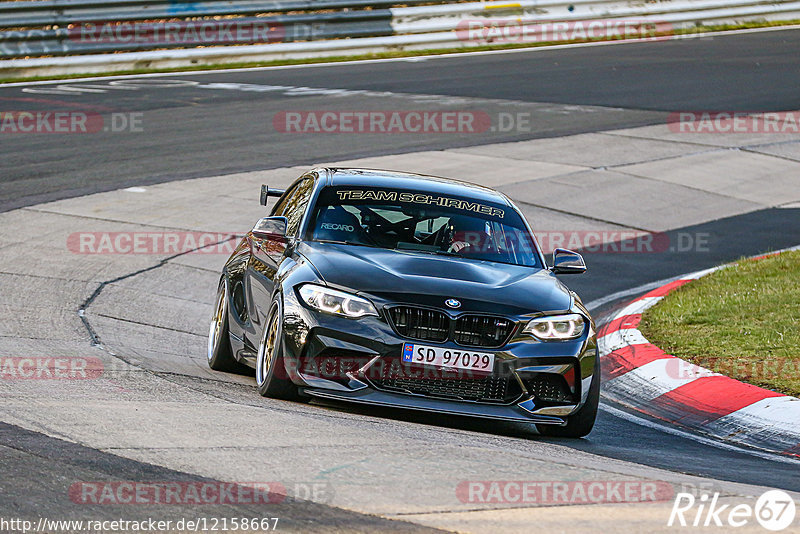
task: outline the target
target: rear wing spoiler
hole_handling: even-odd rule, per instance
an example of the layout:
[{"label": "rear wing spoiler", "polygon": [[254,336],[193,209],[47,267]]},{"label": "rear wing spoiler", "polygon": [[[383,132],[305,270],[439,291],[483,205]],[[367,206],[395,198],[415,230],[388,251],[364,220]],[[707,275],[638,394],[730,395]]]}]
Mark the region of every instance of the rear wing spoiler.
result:
[{"label": "rear wing spoiler", "polygon": [[262,185],[261,188],[260,199],[260,203],[262,206],[266,206],[268,201],[268,197],[281,197],[285,192],[285,190],[269,188],[267,185]]}]

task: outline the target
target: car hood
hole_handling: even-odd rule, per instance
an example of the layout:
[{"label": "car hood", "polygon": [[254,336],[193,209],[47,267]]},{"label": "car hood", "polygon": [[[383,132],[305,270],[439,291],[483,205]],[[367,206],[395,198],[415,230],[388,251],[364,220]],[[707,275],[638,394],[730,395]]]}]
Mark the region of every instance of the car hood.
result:
[{"label": "car hood", "polygon": [[443,308],[445,299],[456,298],[463,304],[458,311],[478,311],[520,315],[543,311],[564,311],[570,309],[571,299],[569,291],[550,271],[534,268],[420,253],[327,243],[302,242],[297,251],[309,260],[328,284],[360,293],[368,294],[378,301],[412,303]]}]

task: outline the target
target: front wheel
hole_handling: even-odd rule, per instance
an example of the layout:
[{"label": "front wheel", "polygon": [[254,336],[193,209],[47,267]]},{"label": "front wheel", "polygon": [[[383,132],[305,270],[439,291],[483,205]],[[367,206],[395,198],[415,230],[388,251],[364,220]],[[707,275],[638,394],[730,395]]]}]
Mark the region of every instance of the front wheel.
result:
[{"label": "front wheel", "polygon": [[282,305],[278,296],[272,304],[263,337],[259,347],[256,366],[256,381],[260,396],[289,400],[295,400],[299,398],[297,387],[286,374],[283,356],[282,334],[283,314]]},{"label": "front wheel", "polygon": [[596,365],[586,402],[582,408],[575,414],[568,416],[566,425],[562,426],[538,424],[536,426],[539,433],[545,436],[576,438],[584,437],[590,433],[595,423],[598,410],[600,395],[600,369]]}]

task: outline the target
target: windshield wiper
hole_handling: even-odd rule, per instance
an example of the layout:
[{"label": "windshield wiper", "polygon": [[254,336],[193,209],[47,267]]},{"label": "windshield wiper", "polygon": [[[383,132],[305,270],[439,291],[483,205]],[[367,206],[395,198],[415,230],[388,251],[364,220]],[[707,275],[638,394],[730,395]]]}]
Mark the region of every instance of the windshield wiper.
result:
[{"label": "windshield wiper", "polygon": [[437,255],[450,256],[456,256],[463,257],[463,255],[456,252],[438,250],[433,252],[433,254]]},{"label": "windshield wiper", "polygon": [[452,252],[440,250],[432,250],[423,248],[401,247],[397,247],[396,250],[404,251],[421,253],[433,255],[454,256],[462,256],[456,252]]}]

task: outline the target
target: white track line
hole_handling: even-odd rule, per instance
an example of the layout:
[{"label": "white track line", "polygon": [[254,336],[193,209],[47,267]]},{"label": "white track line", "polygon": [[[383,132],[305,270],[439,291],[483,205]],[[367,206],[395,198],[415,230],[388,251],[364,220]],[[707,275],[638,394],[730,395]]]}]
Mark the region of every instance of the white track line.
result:
[{"label": "white track line", "polygon": [[690,433],[668,425],[662,424],[646,419],[639,417],[609,405],[608,402],[614,402],[604,398],[607,403],[601,403],[600,409],[611,415],[638,425],[657,430],[717,448],[754,456],[764,459],[795,465],[800,465],[800,459],[795,459],[791,457],[770,453],[748,448],[744,448],[697,434]]},{"label": "white track line", "polygon": [[627,297],[650,291],[656,289],[673,281],[681,279],[681,275],[678,276],[667,278],[638,286],[625,290],[619,291],[609,295],[591,301],[585,304],[586,308],[593,312],[598,308],[608,303]]}]

